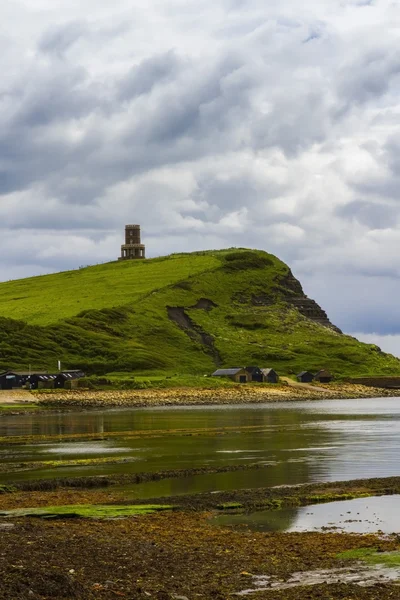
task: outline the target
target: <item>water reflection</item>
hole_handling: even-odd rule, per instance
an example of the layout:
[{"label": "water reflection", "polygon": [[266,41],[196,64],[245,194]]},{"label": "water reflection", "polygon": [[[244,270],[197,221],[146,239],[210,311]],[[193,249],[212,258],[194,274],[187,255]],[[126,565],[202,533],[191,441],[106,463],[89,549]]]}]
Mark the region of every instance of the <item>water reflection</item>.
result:
[{"label": "water reflection", "polygon": [[[380,476],[399,475],[400,467],[397,459],[400,447],[400,400],[387,398],[340,401],[328,401],[237,406],[170,408],[74,412],[66,414],[38,414],[1,417],[0,422],[0,436],[32,436],[32,443],[24,446],[0,444],[1,483],[28,479],[123,473],[236,465],[259,464],[260,468],[224,473],[204,474],[149,483],[132,487],[131,494],[149,496],[257,487]],[[121,462],[95,465],[71,465],[71,461],[86,458],[105,457]],[[77,434],[97,437],[83,442],[78,436],[76,442],[66,441],[62,436],[72,436]],[[69,461],[62,466],[44,465],[45,460]],[[21,463],[33,469],[7,473]],[[35,436],[52,436],[45,444],[35,441]],[[133,432],[146,432],[144,436],[132,437]]]},{"label": "water reflection", "polygon": [[220,515],[213,520],[215,524],[224,526],[243,527],[249,528],[254,531],[282,531],[297,532],[315,530],[326,530],[356,533],[371,533],[375,532],[392,533],[400,532],[399,494],[394,496],[373,497],[306,506],[306,507],[277,510],[260,511],[250,514],[232,514]]},{"label": "water reflection", "polygon": [[108,454],[123,453],[130,453],[130,448],[126,447],[113,447],[105,442],[101,443],[85,442],[87,443],[74,442],[76,443],[62,443],[55,446],[45,444],[38,449],[40,451],[44,453],[56,454],[61,459],[69,455],[77,456],[78,455],[92,456]]}]

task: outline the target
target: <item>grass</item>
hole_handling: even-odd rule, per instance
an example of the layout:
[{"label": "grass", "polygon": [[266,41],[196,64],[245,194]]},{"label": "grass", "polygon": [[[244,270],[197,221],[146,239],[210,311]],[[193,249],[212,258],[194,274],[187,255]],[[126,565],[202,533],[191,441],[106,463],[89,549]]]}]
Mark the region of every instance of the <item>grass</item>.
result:
[{"label": "grass", "polygon": [[19,404],[17,403],[1,404],[0,402],[0,413],[4,412],[27,411],[31,412],[42,411],[46,408],[45,407],[34,403],[23,403]]},{"label": "grass", "polygon": [[357,560],[375,565],[384,565],[388,567],[400,567],[400,551],[386,552],[379,551],[377,548],[360,548],[342,552],[337,554],[337,558],[347,560]]},{"label": "grass", "polygon": [[231,510],[236,510],[244,508],[242,507],[244,506],[240,503],[234,502],[228,502],[226,503],[218,504],[216,508],[219,510],[226,510],[230,511]]},{"label": "grass", "polygon": [[[81,368],[89,374],[108,375],[114,385],[125,387],[168,387],[179,386],[212,387],[227,386],[229,382],[204,377],[219,366],[256,365],[275,368],[280,374],[293,374],[305,369],[313,371],[327,367],[337,376],[400,375],[400,360],[381,352],[376,346],[361,343],[349,336],[343,336],[302,316],[287,300],[294,293],[287,281],[289,268],[277,258],[264,252],[235,249],[174,255],[143,261],[116,262],[68,272],[0,284],[0,369],[25,368],[56,370],[59,359],[65,368]],[[191,324],[190,335],[168,316],[167,307],[182,307]],[[207,310],[195,307],[201,299],[211,302]],[[254,300],[263,298],[261,305]]]},{"label": "grass", "polygon": [[79,518],[104,519],[117,518],[124,518],[136,515],[150,514],[156,512],[175,509],[172,505],[150,505],[79,505],[53,506],[42,508],[37,508],[17,509],[8,511],[0,512],[0,517],[36,517],[50,519]]},{"label": "grass", "polygon": [[26,321],[31,324],[46,325],[71,317],[86,310],[101,309],[133,303],[147,294],[186,278],[220,266],[219,261],[210,254],[204,255],[187,255],[183,254],[141,261],[129,261],[113,262],[77,270],[7,282],[0,285],[0,316]]},{"label": "grass", "polygon": [[6,485],[0,484],[0,494],[5,493],[10,493],[16,491],[16,489],[15,487],[10,485]]}]

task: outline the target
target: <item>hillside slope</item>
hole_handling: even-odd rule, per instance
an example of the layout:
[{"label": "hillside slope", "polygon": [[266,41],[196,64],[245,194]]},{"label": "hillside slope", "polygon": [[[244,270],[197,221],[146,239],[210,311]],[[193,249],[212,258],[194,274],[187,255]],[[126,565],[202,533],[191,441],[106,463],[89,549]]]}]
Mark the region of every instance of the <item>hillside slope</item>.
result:
[{"label": "hillside slope", "polygon": [[312,300],[305,296],[301,286],[284,263],[275,257],[262,251],[232,249],[228,250],[180,254],[150,260],[115,262],[74,271],[4,283],[0,283],[0,368],[45,368],[54,370],[59,358],[67,368],[82,368],[89,373],[105,374],[111,372],[210,373],[218,366],[250,365],[271,366],[283,374],[329,367],[336,375],[400,374],[400,360],[383,353],[376,346],[364,344],[342,333],[331,324],[325,312]]}]

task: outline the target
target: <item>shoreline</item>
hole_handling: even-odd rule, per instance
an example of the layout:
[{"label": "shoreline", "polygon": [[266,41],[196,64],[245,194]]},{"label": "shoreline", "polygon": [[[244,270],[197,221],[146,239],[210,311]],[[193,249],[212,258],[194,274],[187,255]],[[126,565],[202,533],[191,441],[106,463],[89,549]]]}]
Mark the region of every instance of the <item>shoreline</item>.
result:
[{"label": "shoreline", "polygon": [[153,388],[142,390],[82,390],[41,392],[32,394],[38,406],[42,406],[46,408],[104,408],[127,407],[138,408],[166,406],[232,405],[258,403],[277,402],[315,401],[327,399],[350,399],[392,397],[400,397],[400,389],[386,389],[354,384],[331,383],[331,384],[318,384],[315,390],[310,389],[309,384],[304,390],[300,386],[282,385],[241,385],[223,388]]},{"label": "shoreline", "polygon": [[[261,468],[255,463],[124,474],[98,475],[85,477],[27,480],[12,484],[13,474],[8,475],[6,485],[0,485],[0,512],[19,508],[19,514],[0,515],[1,556],[0,561],[0,600],[111,600],[118,597],[129,600],[230,600],[249,590],[249,598],[261,600],[391,600],[398,597],[400,577],[400,534],[354,534],[336,531],[264,532],[218,525],[212,517],[236,511],[246,513],[265,510],[279,510],[365,497],[400,494],[400,477],[390,477],[196,493],[169,496],[141,499],[138,492],[128,496],[124,487],[164,479],[187,478],[188,482],[195,475],[229,472]],[[236,386],[220,389],[183,389],[60,392],[32,394],[37,411],[61,412],[73,410],[170,406],[245,405],[249,403],[313,401],[324,399],[399,397],[400,391],[343,384],[329,384],[324,391],[278,386]],[[196,435],[216,435],[230,430],[229,426],[216,429],[201,428],[191,431]],[[103,507],[117,512],[122,506],[127,516],[100,518],[99,513]],[[157,436],[157,431],[138,431],[137,436]],[[146,515],[144,508],[151,510],[155,505],[166,510]],[[23,510],[34,508],[37,516],[23,516]],[[170,436],[185,435],[185,430],[170,430]],[[25,444],[28,440],[21,436],[15,443]],[[267,582],[262,589],[257,588],[260,580]],[[399,575],[390,579],[388,573]],[[258,426],[244,426],[256,430]]]},{"label": "shoreline", "polygon": [[0,391],[0,417],[37,413],[42,412],[55,413],[89,409],[142,408],[200,406],[232,406],[281,402],[296,402],[330,400],[346,400],[376,398],[393,398],[400,397],[400,389],[380,388],[348,383],[317,384],[319,385],[301,384],[292,385],[284,384],[241,384],[224,387],[183,387],[136,389],[125,390],[107,389],[47,390],[24,392],[23,398],[17,398],[13,391],[11,397],[7,391]]},{"label": "shoreline", "polygon": [[[216,525],[211,517],[233,508],[251,511],[270,508],[278,510],[287,506],[304,506],[311,503],[345,500],[353,497],[399,493],[400,477],[391,478],[308,484],[296,487],[253,489],[172,497],[168,497],[168,504],[175,503],[175,511],[141,514],[115,519],[85,518],[59,513],[55,520],[30,516],[0,517],[0,532],[2,543],[2,558],[0,562],[0,599],[71,600],[109,600],[118,597],[134,600],[190,600],[197,598],[208,600],[228,600],[244,590],[252,590],[249,597],[264,600],[388,600],[398,597],[398,579],[385,579],[386,567],[399,568],[400,544],[399,535],[359,534],[332,531],[282,532],[261,532]],[[0,509],[94,504],[121,505],[121,491],[110,489],[80,489],[62,488],[50,491],[11,491],[0,494]],[[274,583],[258,590],[257,576]],[[375,564],[368,564],[368,556],[373,556]],[[154,500],[147,499],[140,504],[152,504]],[[302,576],[308,583],[302,583]]]},{"label": "shoreline", "polygon": [[[380,477],[336,481],[307,483],[292,485],[267,486],[256,488],[242,488],[223,491],[199,492],[178,495],[158,496],[144,499],[136,498],[138,504],[173,504],[182,511],[197,512],[230,509],[233,503],[237,509],[249,512],[260,510],[300,506],[372,496],[400,495],[400,476]],[[241,471],[247,468],[256,469],[261,468],[257,463],[246,466],[234,465],[220,468],[212,467],[150,472],[141,472],[129,475],[92,476],[69,478],[60,477],[50,480],[30,480],[13,483],[12,476],[6,486],[0,486],[0,510],[7,510],[16,505],[20,508],[26,508],[30,506],[50,506],[74,504],[91,499],[96,503],[125,504],[130,503],[124,497],[123,486],[133,486],[148,482],[174,478],[189,478],[195,475]]]}]

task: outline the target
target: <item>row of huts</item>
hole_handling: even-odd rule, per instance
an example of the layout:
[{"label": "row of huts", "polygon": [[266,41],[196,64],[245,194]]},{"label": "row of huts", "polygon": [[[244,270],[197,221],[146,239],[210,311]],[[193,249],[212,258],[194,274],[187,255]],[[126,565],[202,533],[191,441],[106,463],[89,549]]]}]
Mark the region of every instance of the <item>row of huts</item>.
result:
[{"label": "row of huts", "polygon": [[[276,371],[271,368],[261,368],[254,366],[249,367],[236,367],[216,370],[212,375],[214,377],[226,377],[238,383],[258,382],[271,383],[276,383],[279,381],[279,377]],[[333,378],[332,374],[326,369],[322,369],[315,374],[314,374],[309,371],[303,371],[296,376],[299,382],[306,383],[317,381],[320,383],[330,383]]]},{"label": "row of huts", "polygon": [[248,367],[237,367],[217,370],[211,375],[214,377],[227,377],[236,382],[241,383],[255,382],[276,383],[279,381],[279,377],[276,371],[271,368],[261,368],[254,366]]},{"label": "row of huts", "polygon": [[78,380],[86,375],[80,370],[69,370],[55,373],[42,372],[12,371],[7,371],[0,373],[0,389],[5,390],[9,390],[17,388],[27,388],[31,389],[50,388],[73,388],[78,386]]},{"label": "row of huts", "polygon": [[309,371],[303,371],[296,376],[299,382],[305,383],[309,383],[313,381],[316,381],[320,383],[329,383],[332,381],[333,377],[332,373],[325,369],[321,369],[315,374]]}]

